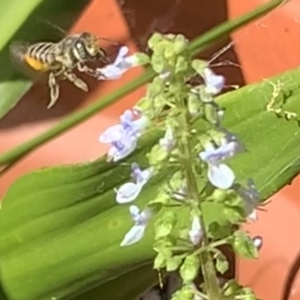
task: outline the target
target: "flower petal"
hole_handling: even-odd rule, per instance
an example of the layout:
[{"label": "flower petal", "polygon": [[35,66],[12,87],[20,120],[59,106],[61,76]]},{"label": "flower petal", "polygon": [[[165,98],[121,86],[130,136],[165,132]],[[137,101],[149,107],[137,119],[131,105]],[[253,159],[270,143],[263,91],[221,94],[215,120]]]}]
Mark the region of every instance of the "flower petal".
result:
[{"label": "flower petal", "polygon": [[130,214],[133,220],[135,221],[138,216],[140,215],[140,211],[138,207],[135,205],[131,205],[129,208]]},{"label": "flower petal", "polygon": [[120,117],[121,124],[125,124],[125,125],[132,122],[134,118],[133,112],[130,110],[126,110]]},{"label": "flower petal", "polygon": [[113,64],[116,65],[122,61],[128,53],[129,52],[129,48],[126,46],[124,46],[120,48],[117,56]]},{"label": "flower petal", "polygon": [[126,246],[132,245],[132,244],[136,243],[141,240],[144,235],[146,226],[144,225],[134,225],[128,232],[125,236],[120,245],[121,247]]},{"label": "flower petal", "polygon": [[108,151],[107,155],[108,157],[108,161],[111,161],[116,162],[126,157],[134,151],[137,145],[137,141],[136,139],[132,139],[132,137],[127,137],[127,141],[125,137],[120,141],[119,142],[117,147],[117,145],[113,145]]},{"label": "flower petal", "polygon": [[199,155],[200,159],[204,161],[208,161],[211,160],[211,157],[214,156],[215,153],[217,149],[216,150],[212,143],[206,143],[204,147],[204,151],[200,152]]},{"label": "flower petal", "polygon": [[258,251],[259,250],[262,248],[263,244],[263,238],[260,236],[255,236],[252,240],[254,245]]},{"label": "flower petal", "polygon": [[144,170],[141,170],[138,164],[136,163],[132,163],[131,170],[132,168],[132,177],[136,183],[143,185],[145,185],[151,177],[153,175],[153,171],[155,171],[151,167]]},{"label": "flower petal", "polygon": [[118,189],[117,190],[116,201],[121,204],[131,202],[137,198],[142,189],[142,185],[137,184],[130,182],[124,184]]},{"label": "flower petal", "polygon": [[108,65],[103,68],[99,69],[100,76],[99,74],[98,79],[99,80],[112,80],[119,79],[126,71],[127,70],[123,70],[114,65]]},{"label": "flower petal", "polygon": [[225,83],[225,79],[224,76],[220,75],[216,75],[211,69],[207,68],[205,68],[204,71],[204,78],[206,86],[206,92],[214,95],[220,93],[223,88]]},{"label": "flower petal", "polygon": [[189,236],[191,241],[193,244],[193,245],[197,245],[199,244],[201,239],[203,235],[203,233],[199,218],[198,216],[194,216],[193,219],[191,228],[189,232]]},{"label": "flower petal", "polygon": [[98,140],[101,143],[110,143],[117,140],[121,139],[122,135],[124,131],[122,125],[118,124],[117,124],[107,128],[100,136]]},{"label": "flower petal", "polygon": [[231,168],[224,164],[214,165],[209,164],[208,173],[207,175],[209,180],[211,184],[220,189],[227,189],[231,187],[234,182],[235,178],[235,177],[234,173]]},{"label": "flower petal", "polygon": [[248,219],[253,222],[256,222],[258,219],[258,217],[256,209],[252,209],[254,210],[247,216],[247,220]]}]

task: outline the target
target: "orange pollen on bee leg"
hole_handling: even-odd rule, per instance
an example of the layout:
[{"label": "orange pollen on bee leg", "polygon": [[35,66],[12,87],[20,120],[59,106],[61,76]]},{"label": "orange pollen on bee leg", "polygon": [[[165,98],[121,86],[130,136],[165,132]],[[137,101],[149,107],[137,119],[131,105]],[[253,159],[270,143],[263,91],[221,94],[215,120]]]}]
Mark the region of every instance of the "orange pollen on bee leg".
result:
[{"label": "orange pollen on bee leg", "polygon": [[38,60],[29,56],[27,56],[25,55],[24,59],[28,65],[32,68],[37,71],[45,71],[49,70],[49,65]]}]

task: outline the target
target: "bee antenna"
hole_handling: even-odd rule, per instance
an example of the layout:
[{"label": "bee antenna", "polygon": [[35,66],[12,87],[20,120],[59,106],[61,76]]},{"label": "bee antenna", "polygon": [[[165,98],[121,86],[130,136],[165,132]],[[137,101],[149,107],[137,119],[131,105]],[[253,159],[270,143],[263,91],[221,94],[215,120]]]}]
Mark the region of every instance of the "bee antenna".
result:
[{"label": "bee antenna", "polygon": [[117,46],[121,45],[117,42],[107,38],[103,37],[98,37],[99,40],[102,40],[107,41],[116,46]]},{"label": "bee antenna", "polygon": [[39,21],[40,21],[48,25],[57,30],[63,34],[65,37],[67,34],[67,32],[57,25],[56,25],[45,19],[39,18],[38,17]]}]

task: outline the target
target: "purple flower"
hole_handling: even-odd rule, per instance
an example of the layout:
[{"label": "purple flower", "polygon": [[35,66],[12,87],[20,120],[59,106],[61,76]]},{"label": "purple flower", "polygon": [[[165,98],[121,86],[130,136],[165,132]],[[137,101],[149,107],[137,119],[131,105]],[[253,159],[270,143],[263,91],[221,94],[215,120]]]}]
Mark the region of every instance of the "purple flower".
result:
[{"label": "purple flower", "polygon": [[[124,158],[134,151],[137,145],[137,140],[144,130],[148,123],[147,118],[133,110],[126,110],[120,118],[120,123],[112,126],[108,128],[101,134],[99,138],[99,142],[104,143],[108,143],[112,145],[108,152],[108,160],[116,162],[117,161]],[[135,118],[136,115],[139,118]]]},{"label": "purple flower", "polygon": [[97,70],[99,73],[98,79],[101,80],[112,80],[120,78],[122,75],[130,69],[138,65],[138,61],[136,55],[128,56],[127,55],[129,51],[129,47],[124,46],[120,48],[120,49],[116,59],[115,60],[112,64],[107,65],[104,67]]},{"label": "purple flower", "polygon": [[129,209],[131,217],[135,224],[134,225],[127,233],[121,243],[120,246],[128,246],[133,244],[136,243],[141,240],[144,235],[146,227],[147,227],[148,223],[152,216],[152,211],[148,208],[147,208],[141,212],[137,206],[132,205]]},{"label": "purple flower", "polygon": [[126,110],[123,115],[121,115],[120,119],[120,123],[125,131],[129,134],[135,137],[139,137],[148,124],[148,118],[142,115],[143,114],[135,109],[131,110]]},{"label": "purple flower", "polygon": [[141,191],[143,186],[140,184],[135,183],[131,182],[128,182],[124,184],[118,189],[115,189],[116,195],[116,201],[120,204],[128,203],[131,202],[137,198]]},{"label": "purple flower", "polygon": [[126,157],[134,151],[137,145],[137,140],[132,138],[133,137],[124,134],[119,140],[111,142],[111,147],[108,151],[107,155],[108,159],[108,161],[112,161],[115,162],[120,160]]},{"label": "purple flower", "polygon": [[141,184],[142,186],[146,184],[149,179],[150,179],[153,174],[153,170],[154,169],[150,168],[143,170],[141,170],[137,163],[133,163],[131,167],[132,169],[132,176],[136,183]]},{"label": "purple flower", "polygon": [[210,68],[205,68],[204,71],[203,78],[205,82],[206,90],[207,93],[210,94],[215,95],[221,92],[224,87],[225,81],[225,80],[224,76],[220,75],[216,75]]},{"label": "purple flower", "polygon": [[143,186],[146,184],[153,174],[153,170],[154,169],[150,168],[143,170],[141,170],[137,163],[133,163],[132,166],[132,171],[131,175],[134,181],[135,182],[130,182],[123,184],[120,188],[115,190],[116,192],[116,201],[121,204],[131,202],[135,200],[138,196],[142,190]]},{"label": "purple flower", "polygon": [[223,161],[233,156],[241,150],[241,146],[235,136],[229,134],[221,140],[221,144],[219,147],[215,148],[213,144],[209,143],[205,144],[205,150],[199,153],[199,157],[204,161],[208,163],[208,172],[207,176],[212,185],[218,188],[223,189],[227,189],[231,187],[234,182],[235,178],[234,171],[233,173],[232,169],[222,162]]}]

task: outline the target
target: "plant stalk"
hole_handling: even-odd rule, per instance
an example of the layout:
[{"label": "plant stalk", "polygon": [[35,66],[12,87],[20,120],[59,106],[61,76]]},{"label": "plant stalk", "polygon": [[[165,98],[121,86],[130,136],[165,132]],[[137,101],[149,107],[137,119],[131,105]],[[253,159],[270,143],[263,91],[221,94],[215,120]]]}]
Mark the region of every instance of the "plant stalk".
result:
[{"label": "plant stalk", "polygon": [[[209,251],[209,242],[204,221],[203,217],[199,216],[201,226],[203,234],[202,239],[202,247],[206,248],[205,250],[200,252],[199,255],[204,282],[208,299],[213,300],[222,300],[222,297],[220,289],[213,260]],[[193,168],[193,163],[191,147],[189,139],[186,139],[185,154],[189,159],[186,166],[187,185],[188,191],[192,199],[197,202],[201,207],[201,202],[199,198],[199,193],[197,184],[196,179]]]}]

